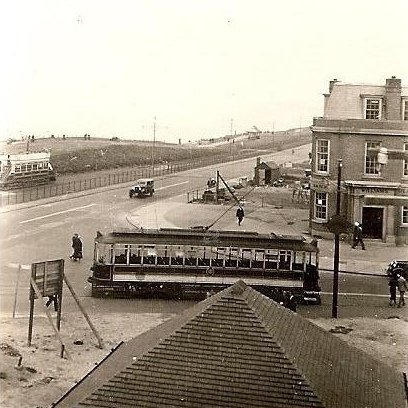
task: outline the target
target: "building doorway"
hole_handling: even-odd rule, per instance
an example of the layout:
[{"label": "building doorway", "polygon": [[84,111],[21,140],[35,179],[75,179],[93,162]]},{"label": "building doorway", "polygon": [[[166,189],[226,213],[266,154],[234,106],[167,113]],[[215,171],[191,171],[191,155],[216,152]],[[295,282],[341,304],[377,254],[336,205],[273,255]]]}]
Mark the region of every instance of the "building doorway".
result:
[{"label": "building doorway", "polygon": [[363,235],[365,238],[374,239],[382,239],[383,225],[383,208],[379,207],[363,207],[362,211],[362,215]]}]

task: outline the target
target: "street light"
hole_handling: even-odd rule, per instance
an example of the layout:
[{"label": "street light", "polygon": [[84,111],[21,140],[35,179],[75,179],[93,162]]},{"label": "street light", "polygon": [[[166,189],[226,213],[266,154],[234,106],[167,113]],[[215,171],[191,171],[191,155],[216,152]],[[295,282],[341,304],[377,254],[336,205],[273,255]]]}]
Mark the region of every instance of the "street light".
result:
[{"label": "street light", "polygon": [[[338,294],[339,267],[339,250],[340,232],[340,228],[336,228],[334,236],[334,261],[333,272],[334,270],[333,279],[333,290],[332,313],[332,318],[337,318]],[[337,175],[337,185],[336,208],[336,218],[340,220],[341,200],[341,180],[342,160],[340,159],[338,160]]]}]

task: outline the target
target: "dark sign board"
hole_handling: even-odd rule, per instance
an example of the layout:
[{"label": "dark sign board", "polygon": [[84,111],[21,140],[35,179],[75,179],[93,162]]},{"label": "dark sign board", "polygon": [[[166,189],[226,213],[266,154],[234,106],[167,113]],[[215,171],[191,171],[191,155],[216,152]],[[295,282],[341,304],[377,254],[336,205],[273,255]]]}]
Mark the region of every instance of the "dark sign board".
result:
[{"label": "dark sign board", "polygon": [[[36,263],[32,263],[32,278],[39,288],[40,292],[43,297],[52,296],[60,294],[62,287],[63,282],[64,260],[60,259],[61,260],[55,260]],[[33,299],[37,298],[33,288],[31,286],[30,291],[30,299]]]}]

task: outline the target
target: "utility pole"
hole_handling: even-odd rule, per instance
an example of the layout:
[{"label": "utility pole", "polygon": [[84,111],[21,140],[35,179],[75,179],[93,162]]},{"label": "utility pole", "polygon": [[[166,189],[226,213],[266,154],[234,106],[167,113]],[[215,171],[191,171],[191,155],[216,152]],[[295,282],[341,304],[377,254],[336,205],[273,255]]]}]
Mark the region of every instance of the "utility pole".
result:
[{"label": "utility pole", "polygon": [[233,134],[233,118],[231,118],[230,123],[230,135],[229,139],[230,149],[229,148],[230,152],[230,156],[232,154],[232,150]]},{"label": "utility pole", "polygon": [[272,138],[272,148],[274,148],[275,140],[275,124],[273,121],[273,125]]},{"label": "utility pole", "polygon": [[151,157],[152,155],[152,160],[151,158],[152,164],[152,169],[154,173],[155,155],[155,151],[156,133],[156,116],[154,117],[153,132],[153,137],[152,152]]},{"label": "utility pole", "polygon": [[[340,232],[338,229],[334,234],[334,261],[333,272],[334,270],[333,279],[333,290],[332,313],[332,318],[337,318],[338,294],[339,268],[339,250]],[[340,158],[338,161],[337,176],[337,186],[336,209],[336,217],[340,217],[341,203],[341,179],[342,161]]]}]

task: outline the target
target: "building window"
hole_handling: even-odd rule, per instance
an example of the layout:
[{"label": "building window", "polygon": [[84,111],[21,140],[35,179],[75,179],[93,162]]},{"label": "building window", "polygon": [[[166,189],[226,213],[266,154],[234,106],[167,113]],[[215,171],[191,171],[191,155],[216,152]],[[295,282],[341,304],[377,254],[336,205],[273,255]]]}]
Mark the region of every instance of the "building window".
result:
[{"label": "building window", "polygon": [[365,174],[372,175],[377,175],[379,174],[379,170],[378,157],[377,159],[379,149],[381,146],[381,142],[366,142],[365,166]]},{"label": "building window", "polygon": [[317,141],[316,150],[316,171],[319,172],[328,172],[329,150],[329,140],[322,139],[318,139]]},{"label": "building window", "polygon": [[408,100],[403,100],[402,109],[403,109],[402,112],[402,119],[408,121]]},{"label": "building window", "polygon": [[[404,176],[408,176],[408,160],[403,160],[403,174]],[[404,150],[407,151],[408,149],[408,143],[404,143]]]},{"label": "building window", "polygon": [[403,206],[402,209],[402,224],[407,225],[408,225],[408,206]]},{"label": "building window", "polygon": [[315,218],[317,219],[326,221],[327,219],[327,193],[323,192],[316,192],[315,197]]},{"label": "building window", "polygon": [[380,119],[381,117],[381,99],[366,99],[365,102],[365,119]]}]

